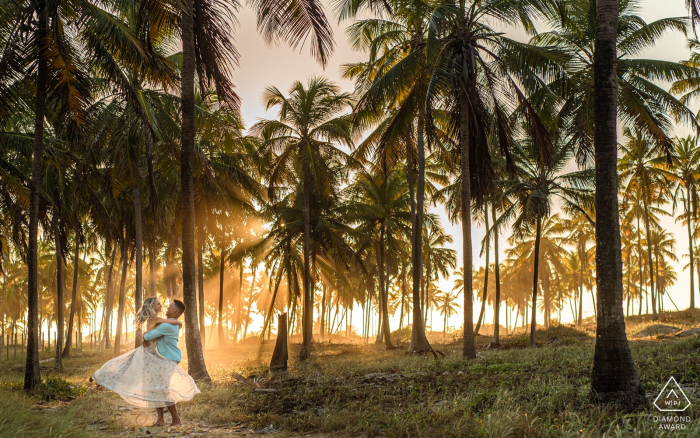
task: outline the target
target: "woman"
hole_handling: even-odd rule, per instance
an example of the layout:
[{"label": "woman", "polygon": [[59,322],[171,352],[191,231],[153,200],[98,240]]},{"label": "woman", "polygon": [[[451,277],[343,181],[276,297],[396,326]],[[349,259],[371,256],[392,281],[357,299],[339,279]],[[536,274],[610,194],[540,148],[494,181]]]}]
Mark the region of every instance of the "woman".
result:
[{"label": "woman", "polygon": [[[115,358],[107,362],[91,376],[90,380],[118,394],[125,400],[135,406],[147,408],[161,408],[168,407],[180,402],[192,399],[194,395],[200,392],[192,378],[175,361],[169,360],[159,354],[157,346],[158,340],[154,339],[146,346],[142,346]],[[157,297],[149,297],[144,302],[135,319],[135,326],[140,329],[141,325],[146,322],[148,331],[154,330],[157,325],[164,323],[182,325],[177,319],[166,319],[157,317],[162,307]]]}]

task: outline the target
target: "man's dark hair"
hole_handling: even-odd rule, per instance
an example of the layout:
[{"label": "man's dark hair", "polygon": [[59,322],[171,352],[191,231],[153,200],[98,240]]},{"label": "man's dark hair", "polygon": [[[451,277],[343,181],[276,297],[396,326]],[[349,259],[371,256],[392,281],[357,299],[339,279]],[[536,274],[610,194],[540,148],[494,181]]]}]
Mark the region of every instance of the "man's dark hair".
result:
[{"label": "man's dark hair", "polygon": [[186,308],[183,302],[177,299],[173,301],[173,304],[180,310],[180,314],[182,314],[185,310]]}]

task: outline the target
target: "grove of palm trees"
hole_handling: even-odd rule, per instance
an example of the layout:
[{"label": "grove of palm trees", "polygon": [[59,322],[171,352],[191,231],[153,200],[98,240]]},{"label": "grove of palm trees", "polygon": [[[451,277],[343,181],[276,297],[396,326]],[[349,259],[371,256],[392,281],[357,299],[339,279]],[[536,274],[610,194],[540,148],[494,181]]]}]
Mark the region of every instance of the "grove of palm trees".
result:
[{"label": "grove of palm trees", "polygon": [[[700,39],[700,1],[680,1],[683,15],[649,20],[641,17],[653,0],[345,0],[322,1],[235,0],[0,0],[0,437],[194,436],[435,437],[637,437],[700,436],[700,421],[693,408],[700,400],[700,310],[700,250]],[[255,15],[257,36],[269,46],[291,47],[315,74],[255,90],[265,114],[251,123],[235,77],[265,75],[248,68],[237,29],[243,12]],[[96,378],[108,363],[124,361],[115,378],[127,375],[145,395],[151,370],[130,371],[137,350],[178,363],[199,389],[195,396],[166,403],[142,394],[143,405],[133,405],[120,387]],[[183,360],[171,359],[159,330],[175,322],[157,317],[180,319],[174,343]],[[682,59],[659,59],[671,36],[685,40]],[[340,72],[328,67],[346,43],[357,57],[340,60]],[[164,409],[170,428],[154,421],[154,408]],[[280,58],[280,72],[295,71]]]}]

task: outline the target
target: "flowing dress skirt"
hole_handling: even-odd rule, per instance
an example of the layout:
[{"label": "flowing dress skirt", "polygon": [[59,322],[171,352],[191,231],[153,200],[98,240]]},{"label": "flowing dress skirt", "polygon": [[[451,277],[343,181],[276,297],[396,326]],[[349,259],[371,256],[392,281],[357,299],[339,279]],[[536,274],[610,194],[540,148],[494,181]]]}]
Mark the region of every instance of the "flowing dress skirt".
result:
[{"label": "flowing dress skirt", "polygon": [[194,395],[200,392],[191,376],[184,371],[176,362],[166,359],[157,352],[157,343],[152,341],[149,347],[139,347],[107,362],[92,375],[93,380],[98,384],[118,394],[129,403],[136,406],[146,408],[161,408],[192,399]]}]

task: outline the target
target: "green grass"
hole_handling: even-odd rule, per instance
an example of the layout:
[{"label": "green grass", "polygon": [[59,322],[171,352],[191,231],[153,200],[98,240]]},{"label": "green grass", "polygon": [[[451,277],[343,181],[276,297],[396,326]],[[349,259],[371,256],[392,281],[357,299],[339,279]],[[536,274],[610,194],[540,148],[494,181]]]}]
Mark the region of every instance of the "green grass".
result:
[{"label": "green grass", "polygon": [[[265,343],[261,362],[256,361],[257,346],[237,346],[222,350],[207,350],[207,360],[215,386],[199,386],[203,393],[181,406],[182,418],[198,427],[230,427],[240,425],[254,429],[273,424],[286,436],[299,436],[310,432],[330,436],[405,437],[700,437],[700,423],[694,409],[700,402],[695,390],[687,394],[694,406],[682,414],[692,418],[685,429],[671,432],[660,430],[653,417],[661,415],[651,403],[671,375],[683,386],[697,389],[700,381],[700,338],[637,340],[630,343],[640,378],[646,389],[650,404],[645,410],[631,414],[618,414],[588,401],[593,353],[593,338],[585,332],[564,325],[538,331],[538,348],[525,348],[530,339],[525,335],[504,336],[500,350],[480,349],[476,360],[462,360],[459,342],[436,345],[447,356],[441,360],[406,355],[402,350],[384,351],[373,345],[324,343],[315,346],[315,356],[303,363],[296,363],[297,344],[290,345],[290,371],[273,376],[266,374],[266,365],[273,345]],[[117,395],[89,387],[86,393],[69,402],[27,397],[21,390],[0,387],[0,436],[86,436],[110,436],[133,433],[153,421],[150,413],[136,410],[132,415],[119,410],[125,405]],[[66,361],[63,377],[74,385],[81,385],[106,357],[96,353],[84,353]],[[21,381],[21,368],[3,368],[4,362],[0,364],[0,380]],[[254,377],[246,385],[233,377],[233,373]],[[271,393],[254,391],[257,385],[278,390]],[[6,434],[15,427],[25,427],[22,433]],[[33,418],[31,427],[24,424]]]}]

